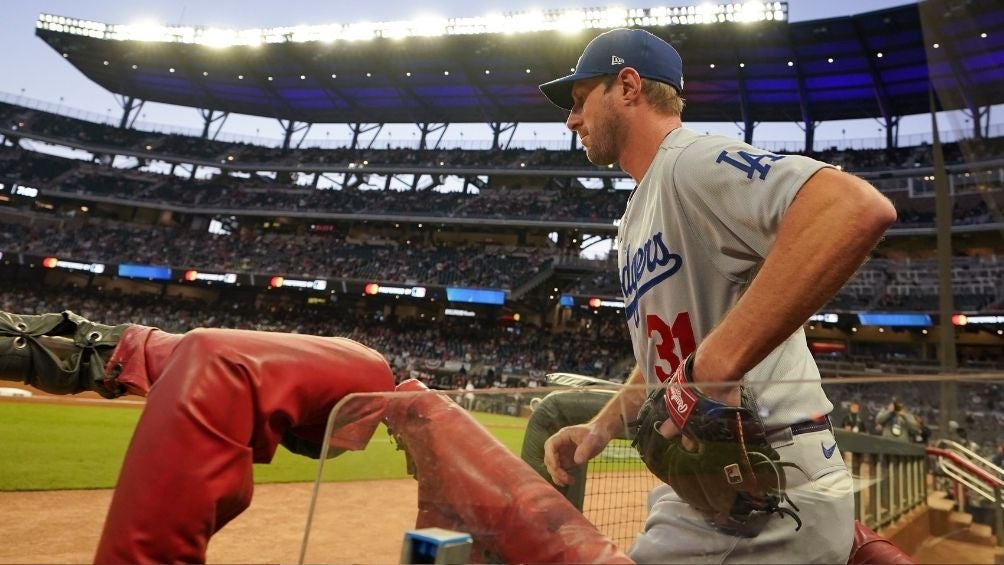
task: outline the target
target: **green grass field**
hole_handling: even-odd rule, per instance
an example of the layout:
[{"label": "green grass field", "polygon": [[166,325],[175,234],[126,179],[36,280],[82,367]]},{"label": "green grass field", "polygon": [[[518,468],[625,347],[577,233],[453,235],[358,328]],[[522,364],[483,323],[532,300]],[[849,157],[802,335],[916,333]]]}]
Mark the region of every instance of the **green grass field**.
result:
[{"label": "green grass field", "polygon": [[[113,488],[128,444],[141,412],[140,408],[77,405],[0,402],[0,491]],[[324,480],[343,481],[407,478],[404,453],[399,451],[383,425],[376,432],[367,449],[361,452],[350,452],[326,462]],[[310,482],[316,479],[317,461],[291,454],[280,446],[271,464],[254,466],[256,483],[291,482]],[[474,413],[475,417],[518,456],[522,444],[526,421],[520,418],[492,414]]]}]

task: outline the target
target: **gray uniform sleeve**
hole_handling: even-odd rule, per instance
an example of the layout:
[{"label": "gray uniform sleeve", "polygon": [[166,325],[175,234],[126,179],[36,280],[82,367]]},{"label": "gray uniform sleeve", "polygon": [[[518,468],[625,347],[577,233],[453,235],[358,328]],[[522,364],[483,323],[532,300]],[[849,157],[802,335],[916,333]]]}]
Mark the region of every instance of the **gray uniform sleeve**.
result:
[{"label": "gray uniform sleeve", "polygon": [[673,178],[676,196],[691,228],[706,246],[710,258],[725,276],[741,282],[749,280],[772,246],[782,217],[804,183],[820,169],[830,165],[803,156],[774,154],[722,136],[709,136],[701,139],[687,147],[681,154],[674,168]]}]

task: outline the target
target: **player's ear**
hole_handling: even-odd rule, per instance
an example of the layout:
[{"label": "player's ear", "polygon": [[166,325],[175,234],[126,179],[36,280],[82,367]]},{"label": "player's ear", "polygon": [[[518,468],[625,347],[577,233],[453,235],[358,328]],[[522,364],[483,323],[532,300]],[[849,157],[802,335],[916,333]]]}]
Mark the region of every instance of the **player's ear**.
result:
[{"label": "player's ear", "polygon": [[619,93],[624,101],[629,104],[635,104],[642,98],[642,78],[634,68],[630,67],[625,67],[617,74],[617,85]]}]

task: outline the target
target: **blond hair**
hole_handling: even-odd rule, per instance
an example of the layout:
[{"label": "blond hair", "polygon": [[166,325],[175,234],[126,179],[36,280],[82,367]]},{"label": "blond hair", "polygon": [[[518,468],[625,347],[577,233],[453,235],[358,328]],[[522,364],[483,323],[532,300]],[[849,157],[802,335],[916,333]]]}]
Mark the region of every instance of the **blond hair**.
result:
[{"label": "blond hair", "polygon": [[[653,108],[660,114],[681,116],[685,105],[685,100],[679,94],[676,88],[669,84],[650,79],[642,78],[642,93]],[[609,91],[616,79],[618,75],[607,75],[604,80],[604,91]]]},{"label": "blond hair", "polygon": [[679,96],[676,88],[670,84],[648,79],[642,79],[642,93],[657,112],[666,115],[681,115],[685,105],[685,100]]}]

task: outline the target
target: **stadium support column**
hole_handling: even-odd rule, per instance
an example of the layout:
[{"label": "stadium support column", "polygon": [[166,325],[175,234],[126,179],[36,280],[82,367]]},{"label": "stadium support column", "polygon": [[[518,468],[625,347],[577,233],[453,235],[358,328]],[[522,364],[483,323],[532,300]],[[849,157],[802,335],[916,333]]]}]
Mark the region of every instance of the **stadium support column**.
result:
[{"label": "stadium support column", "polygon": [[795,42],[791,35],[789,26],[788,37],[789,49],[792,54],[792,61],[788,64],[793,68],[797,81],[801,121],[798,125],[802,128],[805,134],[804,143],[804,150],[806,155],[812,155],[814,152],[814,140],[815,128],[821,123],[813,119],[804,72],[801,69],[801,61],[797,54],[798,50],[795,46]]},{"label": "stadium support column", "polygon": [[[981,81],[985,75],[966,65],[967,41],[951,41],[946,30],[954,28],[963,33],[974,35],[981,31],[987,16],[977,3],[973,4],[966,2],[949,3],[953,8],[946,10],[942,2],[919,2],[918,5],[926,50],[928,69],[944,68],[943,78],[937,81],[937,98],[942,108],[959,108],[972,122],[973,140],[981,140],[989,134],[989,129],[981,125],[989,122],[989,106],[981,106],[986,98],[978,94],[984,90]],[[965,156],[970,159],[972,146],[969,141],[962,139],[959,144]]]},{"label": "stadium support column", "polygon": [[973,139],[983,139],[989,136],[989,126],[990,120],[989,116],[990,110],[990,106],[978,107],[980,106],[974,106],[962,111],[972,120],[973,131]]},{"label": "stadium support column", "polygon": [[[940,316],[939,329],[940,339],[939,348],[941,369],[944,374],[954,373],[957,367],[955,340],[955,330],[952,320],[954,309],[954,301],[952,279],[952,257],[951,230],[953,214],[949,191],[949,185],[937,120],[936,95],[932,85],[929,92],[929,99],[932,128],[932,144],[936,207],[936,222],[939,292],[939,310]],[[948,429],[948,420],[955,420],[958,411],[957,392],[957,383],[953,381],[942,381],[941,386],[940,426],[944,434]]]},{"label": "stadium support column", "polygon": [[744,69],[741,65],[744,63],[739,63],[738,67],[738,79],[740,95],[740,103],[743,122],[743,127],[744,141],[749,144],[752,144],[755,125],[753,118],[745,78]]},{"label": "stadium support column", "polygon": [[[895,115],[895,110],[892,99],[882,75],[878,62],[881,55],[877,57],[866,57],[865,61],[871,81],[872,88],[879,111],[882,117],[882,122],[886,131],[886,150],[893,150],[898,142],[896,134],[899,121],[899,117]],[[869,39],[870,34],[862,30],[857,19],[852,19],[851,25],[855,32],[855,36],[862,52],[867,53],[872,50]]]},{"label": "stadium support column", "polygon": [[284,137],[282,147],[282,149],[284,152],[290,149],[292,135],[293,135],[296,124],[295,120],[290,120],[286,121],[280,120],[280,124],[281,124],[284,130]]},{"label": "stadium support column", "polygon": [[373,144],[385,124],[376,124],[350,123],[348,125],[352,133],[352,139],[350,149],[359,149],[359,137],[361,134],[376,130],[376,132],[366,148],[371,148]]},{"label": "stadium support column", "polygon": [[297,143],[296,146],[298,148],[305,138],[312,125],[311,123],[299,123],[294,120],[284,120],[280,119],[279,122],[284,131],[284,138],[282,148],[283,152],[289,151],[292,145],[291,141],[294,134],[302,131],[303,135]]},{"label": "stadium support column", "polygon": [[883,123],[886,135],[886,150],[891,151],[898,146],[898,128],[900,120],[900,116],[886,116],[883,121]]},{"label": "stadium support column", "polygon": [[142,100],[138,100],[134,97],[130,96],[115,96],[123,111],[118,127],[121,129],[131,128],[135,122],[145,102]]},{"label": "stadium support column", "polygon": [[807,155],[812,155],[814,152],[814,137],[815,129],[819,124],[819,123],[806,116],[800,124],[804,132],[804,149]]},{"label": "stadium support column", "polygon": [[[509,123],[499,122],[489,122],[489,125],[493,134],[492,150],[495,150],[508,148],[512,140],[515,130],[518,125],[518,122]],[[510,134],[504,145],[500,144],[501,135],[508,131]],[[573,144],[574,142],[574,135],[573,137]]]},{"label": "stadium support column", "polygon": [[[203,119],[203,130],[201,136],[204,139],[216,139],[217,136],[228,118],[229,114],[228,112],[220,111],[218,112],[211,109],[200,109],[200,113]],[[210,129],[215,122],[220,122],[211,136],[210,134]]]},{"label": "stadium support column", "polygon": [[[955,80],[948,86],[939,86],[939,100],[943,103],[943,107],[952,107],[961,108],[966,116],[972,120],[974,140],[984,138],[984,132],[980,125],[984,118],[988,118],[989,106],[981,107],[975,95],[979,91],[974,81],[976,75],[962,64],[964,58],[955,42],[941,40],[936,55],[928,51],[928,68],[933,64],[945,64],[951,71],[951,75]],[[928,23],[933,7],[922,8],[922,15],[925,19],[923,23]],[[925,41],[929,45],[935,41],[934,33],[925,34]],[[977,13],[969,12],[968,17],[976,17]],[[961,17],[957,12],[952,18]],[[954,21],[949,25],[959,23]]]},{"label": "stadium support column", "polygon": [[[436,124],[432,123],[418,123],[417,125],[421,134],[419,144],[419,149],[438,149],[449,123],[440,123]],[[440,134],[435,143],[430,148],[427,141],[429,133],[440,132]]]}]

